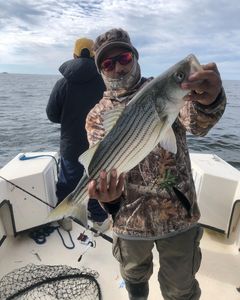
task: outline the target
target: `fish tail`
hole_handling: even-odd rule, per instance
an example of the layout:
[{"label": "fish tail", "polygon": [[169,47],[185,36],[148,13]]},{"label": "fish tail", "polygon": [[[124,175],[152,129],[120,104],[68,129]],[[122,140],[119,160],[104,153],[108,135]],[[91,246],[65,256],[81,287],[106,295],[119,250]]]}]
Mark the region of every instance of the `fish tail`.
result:
[{"label": "fish tail", "polygon": [[80,204],[76,205],[72,199],[72,194],[70,194],[51,211],[47,218],[48,222],[51,222],[63,219],[63,218],[72,217],[77,219],[86,227],[88,223],[87,212],[87,201],[84,201]]}]

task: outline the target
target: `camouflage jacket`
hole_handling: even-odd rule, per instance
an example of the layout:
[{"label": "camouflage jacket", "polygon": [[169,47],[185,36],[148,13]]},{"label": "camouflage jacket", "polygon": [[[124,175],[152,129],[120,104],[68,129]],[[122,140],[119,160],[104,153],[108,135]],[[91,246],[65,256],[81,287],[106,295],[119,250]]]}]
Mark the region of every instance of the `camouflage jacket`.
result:
[{"label": "camouflage jacket", "polygon": [[[206,135],[207,133],[221,117],[225,109],[226,99],[223,88],[216,101],[207,107],[196,102],[186,102],[172,126],[177,142],[177,153],[176,155],[166,151],[159,145],[138,165],[126,174],[125,187],[124,193],[120,200],[117,204],[108,204],[103,206],[111,213],[114,214],[114,220],[113,229],[116,235],[129,239],[154,239],[161,238],[176,234],[176,232],[184,231],[196,224],[200,217],[200,213],[196,200],[196,196],[186,138],[187,131],[195,135],[202,136]],[[131,95],[127,94],[123,101],[116,100],[125,94],[112,96],[109,91],[105,92],[103,97],[100,101],[90,112],[86,120],[86,128],[88,135],[90,146],[103,138],[104,134],[102,113],[119,105],[125,105],[133,96],[137,92],[134,90]]]}]

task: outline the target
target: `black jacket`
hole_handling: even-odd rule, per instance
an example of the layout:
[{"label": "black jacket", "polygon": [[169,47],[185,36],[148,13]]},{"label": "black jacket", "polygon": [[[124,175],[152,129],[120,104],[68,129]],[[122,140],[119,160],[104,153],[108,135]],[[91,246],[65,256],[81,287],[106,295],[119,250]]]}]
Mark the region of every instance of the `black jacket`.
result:
[{"label": "black jacket", "polygon": [[51,93],[46,110],[47,115],[50,121],[61,124],[60,154],[67,160],[76,161],[81,153],[88,149],[88,143],[85,128],[85,120],[88,113],[102,97],[105,88],[104,83],[99,73],[98,73],[93,59],[87,58],[80,58],[67,61],[60,66],[59,70],[64,77],[57,81]]}]

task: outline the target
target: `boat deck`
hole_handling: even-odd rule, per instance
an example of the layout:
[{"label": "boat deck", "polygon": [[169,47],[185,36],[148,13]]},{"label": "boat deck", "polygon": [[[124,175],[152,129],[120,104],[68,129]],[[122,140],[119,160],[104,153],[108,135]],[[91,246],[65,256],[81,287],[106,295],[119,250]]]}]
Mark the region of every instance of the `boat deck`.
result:
[{"label": "boat deck", "polygon": [[[91,231],[85,231],[89,238],[95,240],[96,244],[95,248],[90,248],[83,256],[80,262],[77,262],[81,254],[86,250],[86,246],[80,243],[77,239],[80,233],[84,231],[83,227],[74,222],[71,234],[76,247],[71,250],[65,248],[56,230],[46,238],[46,242],[39,246],[34,240],[30,239],[26,232],[13,237],[7,237],[0,248],[0,278],[9,272],[27,265],[31,263],[35,264],[54,265],[66,265],[77,268],[89,268],[99,273],[98,281],[102,290],[103,300],[123,300],[128,299],[119,271],[118,264],[112,256],[111,251],[111,243],[100,237],[94,237]],[[236,288],[240,286],[240,256],[238,250],[235,245],[222,234],[215,232],[211,230],[205,229],[201,245],[203,256],[202,265],[197,275],[202,291],[201,300],[210,300],[214,299],[221,300],[240,300],[240,294]],[[162,298],[157,280],[158,265],[158,254],[154,248],[154,273],[151,278],[150,283],[150,291],[149,300],[161,300]],[[72,246],[67,232],[60,230],[67,245]],[[111,229],[106,233],[111,237]]]}]

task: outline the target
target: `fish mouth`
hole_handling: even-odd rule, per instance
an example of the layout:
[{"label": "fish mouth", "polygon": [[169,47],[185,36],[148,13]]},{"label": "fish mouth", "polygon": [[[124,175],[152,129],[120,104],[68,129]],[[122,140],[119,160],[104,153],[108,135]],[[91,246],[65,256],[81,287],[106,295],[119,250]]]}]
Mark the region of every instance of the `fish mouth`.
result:
[{"label": "fish mouth", "polygon": [[191,75],[196,72],[203,71],[203,69],[200,63],[194,54],[189,54],[191,55],[188,55],[186,59],[190,64],[190,74],[188,75]]}]

